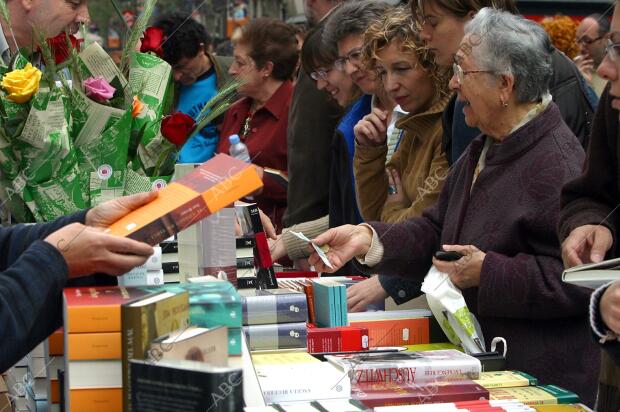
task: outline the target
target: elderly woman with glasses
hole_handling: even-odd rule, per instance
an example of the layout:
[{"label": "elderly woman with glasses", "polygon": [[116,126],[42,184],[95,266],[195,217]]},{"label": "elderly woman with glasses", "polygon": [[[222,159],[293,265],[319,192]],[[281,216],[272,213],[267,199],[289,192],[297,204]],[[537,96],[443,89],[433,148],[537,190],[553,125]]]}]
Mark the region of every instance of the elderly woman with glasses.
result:
[{"label": "elderly woman with glasses", "polygon": [[268,175],[263,173],[264,167],[281,171],[287,171],[287,145],[286,134],[288,123],[288,113],[293,90],[292,76],[296,69],[298,62],[297,41],[293,27],[275,19],[261,18],[252,21],[242,28],[239,36],[233,38],[234,54],[229,73],[243,82],[238,91],[245,96],[229,108],[221,124],[218,153],[228,153],[230,146],[229,137],[235,133],[246,144],[252,161],[263,177],[264,187],[261,192],[254,195],[259,208],[270,218],[279,232],[282,228],[282,218],[286,208],[287,194],[286,188]]},{"label": "elderly woman with glasses", "polygon": [[[598,360],[596,348],[585,330],[588,314],[589,290],[562,283],[561,277],[563,268],[556,230],[562,185],[580,174],[585,154],[577,139],[564,122],[548,91],[551,70],[549,38],[538,24],[506,12],[484,8],[465,27],[465,35],[455,56],[454,74],[449,84],[463,104],[466,123],[482,131],[449,172],[437,204],[425,210],[421,216],[396,224],[374,223],[332,229],[314,240],[319,245],[329,244],[328,257],[335,268],[354,258],[368,271],[422,280],[432,265],[449,276],[453,283],[460,288],[471,311],[478,316],[487,344],[498,335],[508,341],[507,368],[521,370],[538,377],[541,383],[555,384],[578,393],[586,404],[593,404]],[[460,253],[462,257],[454,262],[438,261],[433,254],[441,249]],[[309,260],[319,270],[330,271],[314,253]]]},{"label": "elderly woman with glasses", "polygon": [[[598,75],[609,83],[602,96],[594,122],[586,167],[582,176],[566,185],[562,192],[562,207],[559,226],[559,235],[562,240],[562,254],[566,267],[601,261],[606,258],[620,258],[620,244],[617,240],[620,224],[616,210],[620,201],[620,167],[618,145],[620,98],[620,7],[616,4],[609,37],[606,41],[605,55],[598,69]],[[592,294],[590,323],[594,337],[603,350],[596,410],[602,412],[617,412],[620,407],[620,281],[602,286]]]}]

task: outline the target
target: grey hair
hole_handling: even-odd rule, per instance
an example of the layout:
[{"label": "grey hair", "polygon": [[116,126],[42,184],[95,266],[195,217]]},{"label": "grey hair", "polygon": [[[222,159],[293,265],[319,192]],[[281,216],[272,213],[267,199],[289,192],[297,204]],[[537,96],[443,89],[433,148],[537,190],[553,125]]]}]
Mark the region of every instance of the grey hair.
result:
[{"label": "grey hair", "polygon": [[552,73],[551,56],[552,48],[550,40],[546,32],[539,24],[508,12],[490,8],[482,8],[465,27],[465,34],[469,36],[471,52],[479,67],[500,74],[512,75],[514,79],[515,94],[518,103],[531,103],[540,101],[548,91]]},{"label": "grey hair", "polygon": [[349,35],[362,35],[371,23],[379,18],[393,7],[385,1],[369,0],[362,1],[348,1],[343,3],[332,12],[327,19],[322,36],[323,41],[327,44],[334,45]]}]

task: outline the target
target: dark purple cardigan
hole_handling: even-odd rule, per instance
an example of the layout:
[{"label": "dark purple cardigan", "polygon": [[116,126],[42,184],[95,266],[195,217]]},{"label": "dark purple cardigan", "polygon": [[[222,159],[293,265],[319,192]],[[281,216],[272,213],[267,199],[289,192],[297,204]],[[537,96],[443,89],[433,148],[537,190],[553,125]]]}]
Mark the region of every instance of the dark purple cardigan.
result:
[{"label": "dark purple cardigan", "polygon": [[562,265],[559,243],[556,234],[562,185],[581,174],[584,152],[579,142],[562,120],[556,105],[552,103],[544,112],[509,136],[500,144],[491,145],[487,155],[486,165],[470,193],[473,174],[484,143],[484,136],[477,137],[451,170],[436,205],[426,210],[421,217],[397,224],[372,223],[386,249],[382,262],[370,271],[390,275],[407,275],[421,280],[430,268],[432,255],[443,244],[474,245],[487,254],[482,267],[480,287],[465,290],[464,295],[470,309],[480,321],[488,348],[491,338],[498,336],[506,338],[508,343],[507,367],[533,374],[544,384],[555,384],[578,393],[584,402],[593,405],[599,367],[599,353],[590,336],[588,325],[588,307],[590,291],[561,282]]}]

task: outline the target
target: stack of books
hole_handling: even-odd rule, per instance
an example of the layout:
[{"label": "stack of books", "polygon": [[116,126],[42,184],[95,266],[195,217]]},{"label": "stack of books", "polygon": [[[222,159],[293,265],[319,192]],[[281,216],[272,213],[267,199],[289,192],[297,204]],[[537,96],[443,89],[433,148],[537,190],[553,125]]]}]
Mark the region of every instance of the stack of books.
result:
[{"label": "stack of books", "polygon": [[5,381],[13,409],[16,412],[28,412],[28,407],[26,397],[26,388],[30,379],[28,375],[28,360],[27,356],[23,358],[7,371],[5,377]]},{"label": "stack of books", "polygon": [[121,316],[121,305],[148,295],[148,291],[136,288],[112,287],[93,287],[89,288],[68,288],[64,290],[64,330],[65,352],[64,381],[64,404],[66,412],[89,411],[122,411],[122,393],[123,377],[122,373]]},{"label": "stack of books", "polygon": [[268,289],[266,290],[245,290],[241,291],[243,302],[243,327],[249,346],[250,350],[259,350],[305,348],[306,346],[308,312],[306,294],[284,289]]},{"label": "stack of books", "polygon": [[307,332],[307,351],[312,354],[319,353],[358,351],[365,351],[369,349],[369,333],[367,328],[352,326],[345,326],[330,328],[319,328],[309,322]]},{"label": "stack of books", "polygon": [[234,207],[226,207],[202,221],[202,235],[203,257],[201,264],[202,272],[200,275],[209,275],[227,280],[237,287],[236,247],[235,232],[235,225],[236,217]]},{"label": "stack of books", "polygon": [[64,365],[65,361],[64,354],[64,345],[63,340],[64,336],[64,332],[63,328],[60,328],[51,334],[45,342],[45,359],[47,371],[47,396],[49,407],[51,412],[60,411],[60,383],[59,372],[64,371]]},{"label": "stack of books", "polygon": [[48,379],[45,355],[45,343],[41,342],[27,355],[28,363],[28,383],[25,388],[26,390],[26,402],[30,411],[33,412],[46,411],[48,403],[47,397],[47,387]]},{"label": "stack of books", "polygon": [[346,293],[346,285],[330,278],[313,279],[313,289],[315,320],[318,327],[331,327],[346,326],[349,324],[348,319],[348,315]]},{"label": "stack of books", "polygon": [[[236,237],[236,259],[238,288],[256,288],[254,268],[254,247],[255,243],[253,235],[246,235],[248,236]],[[245,279],[239,282],[239,278]],[[248,281],[246,278],[252,279]]]},{"label": "stack of books", "polygon": [[160,246],[162,250],[162,267],[164,279],[164,283],[179,283],[180,279],[180,275],[178,251],[178,242],[175,236],[160,243]]},{"label": "stack of books", "polygon": [[159,245],[153,248],[154,254],[142,265],[136,267],[124,275],[118,277],[118,286],[133,286],[156,285],[160,285],[164,283],[164,273],[162,265],[162,249]]}]

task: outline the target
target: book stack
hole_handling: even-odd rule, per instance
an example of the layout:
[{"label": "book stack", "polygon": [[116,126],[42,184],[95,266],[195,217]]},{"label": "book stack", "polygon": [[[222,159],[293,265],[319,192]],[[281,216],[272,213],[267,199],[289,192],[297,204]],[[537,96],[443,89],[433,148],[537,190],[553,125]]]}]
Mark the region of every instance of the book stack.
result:
[{"label": "book stack", "polygon": [[348,315],[346,295],[346,286],[338,281],[328,278],[320,278],[313,280],[314,307],[316,324],[320,327],[329,327],[346,326],[349,324],[348,319]]},{"label": "book stack", "polygon": [[352,326],[345,326],[330,328],[318,328],[312,324],[308,324],[307,335],[307,349],[309,353],[343,352],[348,351],[364,351],[369,349],[369,336],[367,328]]},{"label": "book stack", "polygon": [[225,207],[215,214],[208,217],[202,221],[202,240],[203,250],[202,271],[201,275],[210,275],[227,280],[237,287],[236,247],[235,234],[235,225],[236,219],[234,207]]},{"label": "book stack", "polygon": [[162,267],[164,279],[164,283],[180,283],[180,273],[178,251],[178,242],[175,236],[160,243],[160,246],[162,250]]},{"label": "book stack", "polygon": [[237,291],[230,282],[220,280],[210,281],[204,276],[190,279],[190,283],[173,284],[156,287],[144,287],[140,289],[152,292],[162,291],[168,291],[177,293],[185,291],[189,292],[189,319],[191,325],[209,328],[225,325],[228,329],[228,348],[229,354],[234,356],[241,355],[242,304],[241,299]]},{"label": "book stack", "polygon": [[3,376],[0,376],[0,411],[4,411],[8,412],[12,411],[12,408],[10,399],[10,395]]},{"label": "book stack", "polygon": [[307,344],[306,340],[307,332],[306,324],[308,317],[307,299],[305,294],[291,290],[281,289],[268,289],[266,290],[246,290],[242,291],[243,328],[251,350],[287,349],[294,348],[305,348]]},{"label": "book stack", "polygon": [[64,365],[65,361],[64,354],[64,346],[63,339],[64,333],[63,328],[60,328],[52,333],[45,342],[45,359],[47,371],[47,396],[49,407],[51,412],[60,411],[60,390],[59,371],[64,370]]},{"label": "book stack", "polygon": [[47,411],[47,376],[48,378],[45,357],[45,343],[41,342],[27,355],[28,363],[28,383],[25,387],[26,391],[25,395],[28,408],[31,412]]},{"label": "book stack", "polygon": [[65,362],[64,369],[64,404],[66,412],[82,411],[95,412],[107,412],[122,411],[122,377],[121,322],[121,305],[148,295],[148,291],[137,288],[113,287],[92,287],[88,288],[66,288],[63,293]]},{"label": "book stack", "polygon": [[27,412],[28,408],[26,398],[26,387],[29,381],[28,370],[28,361],[27,356],[23,358],[7,371],[5,377],[5,381],[13,409],[16,412]]},{"label": "book stack", "polygon": [[151,345],[151,341],[159,337],[188,326],[189,318],[189,296],[187,292],[174,293],[169,291],[163,291],[154,293],[124,304],[121,307],[122,370],[123,404],[123,410],[127,412],[131,411],[132,400],[131,395],[131,370],[129,361],[133,359],[144,360]]},{"label": "book stack", "polygon": [[[349,325],[354,326],[367,328],[369,333],[369,344],[370,348],[383,346],[400,346],[430,343],[432,312],[422,309],[416,309],[412,310],[379,311],[373,312],[361,312],[349,314]],[[446,341],[445,337],[441,337],[440,341]]]},{"label": "book stack", "polygon": [[283,279],[279,280],[279,287],[283,289],[288,289],[293,290],[304,293],[306,296],[308,311],[308,319],[310,323],[315,323],[316,319],[314,303],[314,297],[313,284],[311,280],[306,278],[301,278],[299,279]]},{"label": "book stack", "polygon": [[379,407],[374,409],[375,412],[477,412],[499,411],[514,412],[593,412],[590,408],[582,404],[547,405],[535,406],[531,406],[516,400],[478,400],[474,401],[461,401],[449,403],[441,403],[421,405]]},{"label": "book stack", "polygon": [[[247,235],[249,236],[236,237],[236,261],[238,282],[237,286],[239,289],[244,288],[256,288],[254,268],[254,246],[255,244],[253,236]],[[247,278],[252,279],[255,281],[245,280],[240,282],[238,278]]]},{"label": "book stack", "polygon": [[133,286],[156,285],[164,284],[164,274],[162,266],[162,250],[160,246],[153,247],[154,254],[148,258],[144,264],[136,267],[124,275],[118,277],[118,286]]}]

